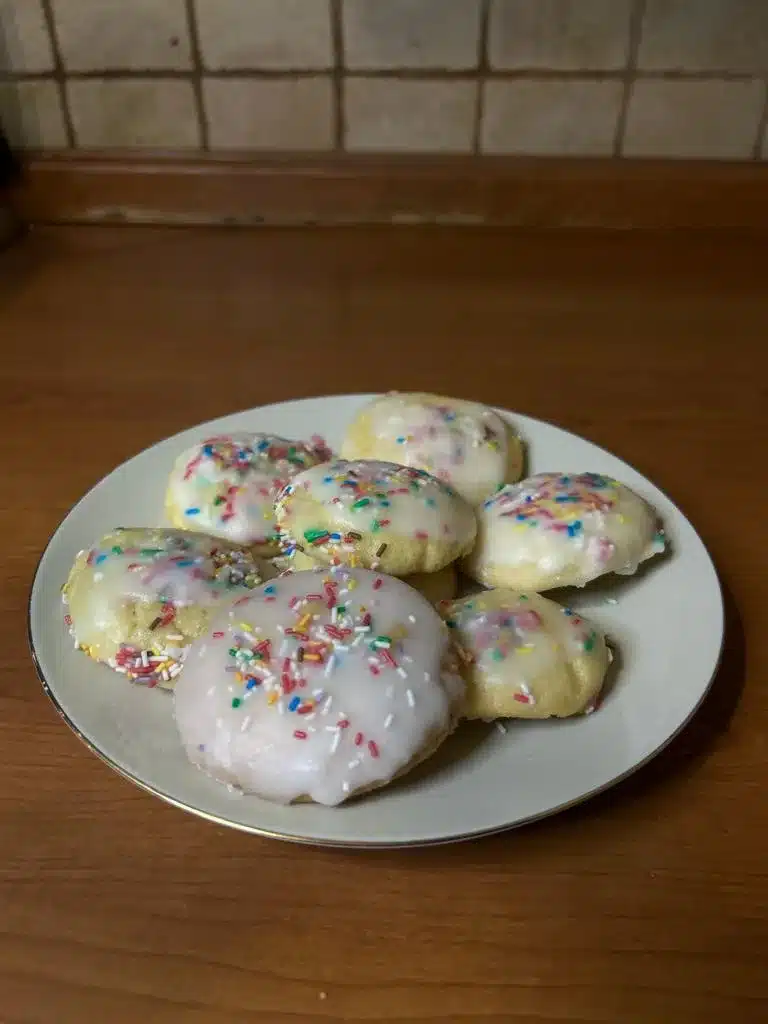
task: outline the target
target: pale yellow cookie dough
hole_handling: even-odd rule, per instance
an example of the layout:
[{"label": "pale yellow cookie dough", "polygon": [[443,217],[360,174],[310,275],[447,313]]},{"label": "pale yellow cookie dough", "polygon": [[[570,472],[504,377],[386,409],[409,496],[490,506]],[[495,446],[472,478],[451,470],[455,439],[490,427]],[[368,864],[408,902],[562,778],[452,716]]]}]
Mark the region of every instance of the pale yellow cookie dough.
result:
[{"label": "pale yellow cookie dough", "polygon": [[285,551],[289,552],[298,547],[322,564],[345,564],[370,568],[398,577],[435,572],[453,562],[473,546],[476,532],[475,511],[448,486],[422,471],[386,462],[334,460],[299,473],[284,490],[276,503],[275,512]]},{"label": "pale yellow cookie dough", "polygon": [[315,437],[311,443],[286,439],[273,434],[239,432],[206,438],[179,455],[170,474],[165,497],[165,511],[168,522],[176,527],[222,538],[232,543],[248,546],[257,554],[265,556],[275,555],[279,552],[273,506],[278,493],[299,471],[324,461],[332,455],[321,439]]},{"label": "pale yellow cookie dough", "polygon": [[[418,591],[434,605],[451,600],[456,596],[458,584],[457,572],[452,564],[434,573],[420,573],[402,578],[404,582]],[[288,568],[297,571],[302,571],[316,568],[319,564],[304,552],[296,550],[290,558],[279,561],[283,568]],[[276,568],[273,575],[278,575],[280,569]],[[273,578],[267,576],[262,571],[263,578]]]},{"label": "pale yellow cookie dough", "polygon": [[449,627],[458,651],[467,688],[465,717],[478,719],[567,717],[592,710],[601,688],[612,657],[603,635],[595,626],[573,611],[537,594],[496,588],[454,602],[440,609]]},{"label": "pale yellow cookie dough", "polygon": [[348,428],[341,450],[342,457],[349,459],[379,459],[398,463],[427,471],[450,485],[474,507],[504,484],[518,480],[523,473],[524,451],[522,442],[508,422],[490,408],[475,402],[424,393],[394,393],[379,396],[362,408]]},{"label": "pale yellow cookie dough", "polygon": [[475,547],[462,563],[463,572],[487,587],[506,586],[518,589],[539,591],[566,586],[582,586],[607,573],[633,574],[643,561],[664,550],[665,542],[655,511],[647,502],[621,483],[602,474],[592,473],[567,474],[541,473],[513,485],[506,486],[477,509],[478,531]]},{"label": "pale yellow cookie dough", "polygon": [[206,630],[212,613],[221,605],[245,593],[260,582],[259,571],[249,551],[225,541],[190,532],[170,529],[133,528],[116,530],[100,539],[92,548],[79,552],[62,591],[66,612],[66,620],[77,646],[93,659],[105,663],[134,682],[171,687],[189,644]]}]

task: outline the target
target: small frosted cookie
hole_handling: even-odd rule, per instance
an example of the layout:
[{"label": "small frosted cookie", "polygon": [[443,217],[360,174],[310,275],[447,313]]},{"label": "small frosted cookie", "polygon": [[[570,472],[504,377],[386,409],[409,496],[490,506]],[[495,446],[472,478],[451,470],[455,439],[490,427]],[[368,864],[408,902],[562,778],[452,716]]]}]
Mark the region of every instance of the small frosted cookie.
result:
[{"label": "small frosted cookie", "polygon": [[477,543],[462,566],[470,576],[486,586],[507,586],[525,590],[543,590],[565,586],[581,586],[607,573],[633,574],[641,562],[664,550],[664,538],[658,527],[656,511],[626,486],[608,477],[594,473],[570,474],[542,473],[505,487],[477,509],[478,527]]},{"label": "small frosted cookie", "polygon": [[236,433],[207,439],[180,454],[171,472],[166,493],[166,514],[170,523],[176,527],[201,532],[255,548],[261,554],[275,554],[278,550],[273,506],[275,498],[290,479],[303,470],[326,460],[331,455],[321,438],[314,438],[310,444],[288,440],[271,434],[255,433]]},{"label": "small frosted cookie", "polygon": [[342,457],[350,459],[382,459],[424,470],[449,484],[474,507],[504,483],[518,480],[522,474],[524,457],[522,442],[505,420],[488,407],[478,403],[430,394],[394,392],[377,397],[360,411],[348,429],[341,451]]},{"label": "small frosted cookie", "polygon": [[467,684],[465,717],[490,720],[501,717],[545,718],[550,716],[565,717],[592,710],[611,659],[604,637],[596,628],[576,613],[536,594],[522,594],[514,590],[496,589],[457,601],[441,609],[460,654],[463,675]]},{"label": "small frosted cookie", "polygon": [[150,686],[172,687],[190,642],[205,631],[213,610],[227,599],[246,592],[261,581],[250,551],[204,535],[169,529],[119,528],[102,538],[95,546],[78,554],[62,592],[67,612],[65,619],[78,647],[95,660],[103,662],[132,681]]},{"label": "small frosted cookie", "polygon": [[274,508],[286,554],[294,548],[305,549],[313,559],[326,564],[342,563],[378,569],[391,575],[403,577],[422,572],[435,572],[454,561],[472,547],[476,533],[475,511],[450,488],[425,472],[390,463],[371,460],[353,461],[335,460],[299,473],[282,492]]},{"label": "small frosted cookie", "polygon": [[[457,574],[453,563],[434,573],[417,573],[403,578],[403,582],[417,590],[432,604],[436,605],[444,601],[450,601],[456,596],[458,585]],[[290,558],[282,560],[287,568],[297,572],[318,567],[318,563],[305,553],[296,549]],[[266,576],[262,571],[262,575],[266,580]]]},{"label": "small frosted cookie", "polygon": [[183,744],[191,761],[220,781],[280,803],[307,801],[331,805],[384,785],[432,753],[455,726],[464,689],[446,627],[434,609],[421,596],[399,580],[363,569],[327,568],[291,573],[260,587],[222,614],[190,653],[175,691],[175,716]]}]

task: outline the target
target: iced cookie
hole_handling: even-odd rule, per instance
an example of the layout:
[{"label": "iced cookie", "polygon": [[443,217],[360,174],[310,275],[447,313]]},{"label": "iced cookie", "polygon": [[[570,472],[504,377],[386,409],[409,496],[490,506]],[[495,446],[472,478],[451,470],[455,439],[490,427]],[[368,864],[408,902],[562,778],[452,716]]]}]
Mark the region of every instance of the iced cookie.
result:
[{"label": "iced cookie", "polygon": [[552,716],[566,717],[593,709],[611,659],[603,634],[578,614],[536,594],[522,594],[513,590],[496,589],[457,601],[441,609],[460,655],[463,676],[467,684],[465,717],[491,720],[501,717],[544,718]]},{"label": "iced cookie", "polygon": [[422,471],[390,463],[371,460],[353,461],[335,460],[299,473],[284,489],[274,508],[285,551],[304,548],[313,559],[326,564],[341,563],[378,569],[391,575],[403,577],[418,573],[435,573],[470,549],[475,539],[476,525],[474,510],[448,486]]},{"label": "iced cookie", "polygon": [[288,481],[299,472],[328,459],[331,455],[321,438],[314,438],[310,444],[292,441],[271,434],[255,433],[236,433],[207,439],[182,453],[177,460],[171,473],[166,494],[166,514],[170,523],[177,527],[204,533],[254,548],[259,554],[272,554],[278,551],[273,505],[276,497]]},{"label": "iced cookie", "polygon": [[476,546],[463,563],[464,570],[474,579],[488,587],[503,586],[536,591],[565,586],[581,586],[607,573],[633,574],[641,562],[664,550],[664,537],[659,529],[655,510],[626,486],[608,477],[595,473],[570,474],[542,473],[503,488],[477,509],[478,531]]},{"label": "iced cookie", "polygon": [[504,483],[517,481],[522,474],[524,457],[522,442],[505,420],[487,406],[473,402],[423,393],[395,393],[378,396],[361,410],[349,427],[341,451],[342,457],[349,459],[381,459],[424,470],[449,484],[474,507]]},{"label": "iced cookie", "polygon": [[191,651],[175,691],[175,716],[183,744],[191,761],[220,781],[280,803],[308,801],[329,805],[384,785],[431,754],[455,726],[464,689],[446,627],[429,603],[402,582],[367,569],[327,568],[293,573],[261,586],[223,613]]},{"label": "iced cookie", "polygon": [[66,621],[78,647],[95,660],[103,662],[132,681],[152,686],[172,687],[190,642],[205,631],[214,608],[261,582],[251,552],[220,540],[189,532],[166,529],[120,528],[102,538],[95,546],[78,554],[62,592],[66,610]]},{"label": "iced cookie", "polygon": [[[456,596],[458,585],[457,573],[453,564],[433,573],[418,573],[403,578],[403,582],[417,590],[433,605],[452,600]],[[318,563],[304,552],[296,549],[290,558],[284,560],[286,567],[295,571],[299,571],[316,568]]]}]

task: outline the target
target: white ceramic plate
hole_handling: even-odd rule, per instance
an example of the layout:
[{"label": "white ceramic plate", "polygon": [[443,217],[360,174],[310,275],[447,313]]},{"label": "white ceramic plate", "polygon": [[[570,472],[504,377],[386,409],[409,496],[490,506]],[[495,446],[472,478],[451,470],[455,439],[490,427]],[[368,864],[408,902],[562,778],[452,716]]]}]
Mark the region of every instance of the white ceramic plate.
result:
[{"label": "white ceramic plate", "polygon": [[95,486],[69,513],[50,540],[37,569],[30,600],[30,643],[45,689],[69,725],[98,754],[118,771],[166,801],[216,822],[260,834],[299,842],[367,847],[429,844],[464,839],[520,825],[578,803],[622,779],[657,753],[684,726],[702,700],[716,671],[723,638],[723,607],[716,572],[704,546],[689,522],[663,493],[623,461],[583,439],[546,423],[505,412],[529,444],[529,470],[600,471],[622,480],[651,502],[661,514],[672,549],[667,557],[652,560],[636,577],[615,577],[567,595],[567,603],[592,616],[616,643],[619,653],[614,680],[600,709],[590,716],[562,721],[509,723],[504,733],[494,725],[464,724],[433,758],[395,785],[339,808],[305,805],[286,807],[233,793],[189,765],[178,742],[168,693],[127,685],[124,679],[75,650],[64,626],[60,589],[76,553],[116,525],[155,525],[162,522],[163,495],[168,472],[178,454],[204,435],[236,430],[261,430],[301,439],[320,432],[336,448],[356,409],[372,396],[336,396],[276,404],[236,414],[195,427],[158,444],[125,463]]}]

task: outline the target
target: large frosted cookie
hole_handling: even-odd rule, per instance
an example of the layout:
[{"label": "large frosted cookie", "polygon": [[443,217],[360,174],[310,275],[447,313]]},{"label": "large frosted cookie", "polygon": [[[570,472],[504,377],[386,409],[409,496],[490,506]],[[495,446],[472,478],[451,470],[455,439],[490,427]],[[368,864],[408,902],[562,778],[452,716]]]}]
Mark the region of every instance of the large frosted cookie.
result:
[{"label": "large frosted cookie", "polygon": [[497,588],[449,604],[442,610],[460,654],[463,675],[467,684],[466,717],[488,719],[503,717],[542,718],[553,716],[565,717],[591,710],[601,689],[611,656],[601,632],[578,614],[536,594],[522,594],[512,590]]},{"label": "large frosted cookie", "polygon": [[271,434],[243,432],[209,438],[182,453],[177,460],[170,475],[166,495],[166,513],[170,522],[176,527],[205,533],[255,548],[260,554],[275,554],[278,550],[273,506],[277,495],[291,478],[303,470],[329,458],[331,454],[320,438],[314,438],[310,444],[288,440]]},{"label": "large frosted cookie", "polygon": [[505,420],[487,406],[473,402],[423,393],[395,393],[378,396],[364,407],[349,426],[341,451],[342,457],[350,459],[381,459],[425,470],[448,484],[474,506],[498,489],[501,484],[518,480],[522,474],[524,457],[522,442]]},{"label": "large frosted cookie", "polygon": [[564,586],[581,586],[607,573],[633,574],[642,562],[664,549],[664,538],[659,529],[655,510],[626,486],[606,476],[595,473],[570,474],[542,473],[503,488],[477,510],[478,526],[477,543],[462,565],[469,576],[488,587],[507,586],[523,590],[544,590]]},{"label": "large frosted cookie", "polygon": [[454,561],[472,547],[476,533],[475,511],[450,488],[425,472],[390,463],[371,460],[347,461],[338,459],[309,469],[297,475],[279,496],[275,511],[285,550],[304,549],[317,561],[328,564],[342,563],[372,568],[400,577],[435,572]]},{"label": "large frosted cookie", "polygon": [[[433,605],[452,600],[456,595],[458,587],[458,580],[455,566],[451,564],[433,573],[417,573],[403,578],[403,582],[417,590]],[[285,567],[294,571],[300,571],[317,568],[318,563],[303,551],[296,549],[289,558],[282,560]]]},{"label": "large frosted cookie", "polygon": [[445,625],[429,603],[401,581],[366,569],[326,568],[289,574],[260,587],[219,617],[191,651],[175,691],[175,715],[182,742],[191,761],[222,782],[280,803],[308,801],[332,805],[385,784],[431,754],[455,726],[464,689]]},{"label": "large frosted cookie", "polygon": [[67,613],[66,620],[77,646],[96,661],[103,662],[133,681],[149,685],[172,686],[191,641],[204,632],[214,609],[228,598],[236,597],[260,582],[257,567],[249,551],[212,537],[169,529],[130,528],[113,530],[90,549],[79,552],[62,592]]}]

